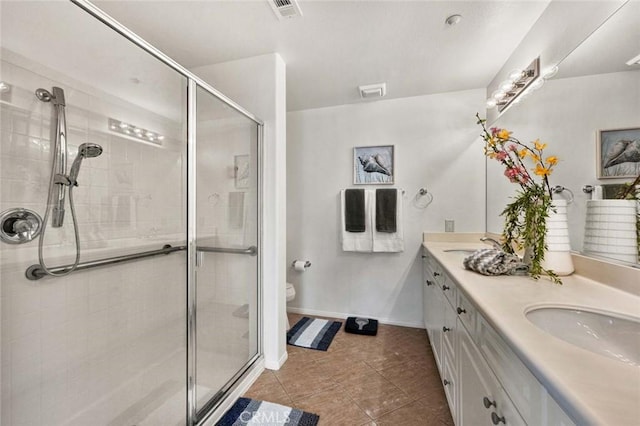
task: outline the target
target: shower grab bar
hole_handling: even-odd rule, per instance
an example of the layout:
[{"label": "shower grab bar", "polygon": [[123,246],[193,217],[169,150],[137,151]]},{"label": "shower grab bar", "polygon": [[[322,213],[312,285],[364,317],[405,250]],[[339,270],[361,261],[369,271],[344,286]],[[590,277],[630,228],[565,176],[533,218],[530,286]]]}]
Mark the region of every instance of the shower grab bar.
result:
[{"label": "shower grab bar", "polygon": [[228,253],[235,254],[245,254],[253,256],[257,255],[258,250],[256,246],[251,246],[245,249],[235,248],[212,247],[202,246],[197,246],[195,250],[202,252]]},{"label": "shower grab bar", "polygon": [[[96,260],[80,263],[75,270],[77,271],[127,262],[160,255],[166,255],[174,252],[187,250],[187,246],[172,246],[167,244],[161,249],[142,252]],[[256,246],[251,246],[245,249],[216,247],[197,246],[195,251],[206,252],[226,253],[237,254],[247,254],[253,256],[257,255],[258,250]],[[41,279],[47,275],[40,264],[35,264],[28,267],[25,273],[26,278],[33,281]],[[53,272],[63,272],[74,265],[64,265],[48,269]]]},{"label": "shower grab bar", "polygon": [[[170,245],[166,245],[161,249],[148,251],[113,257],[84,262],[79,264],[75,270],[78,271],[83,270],[120,263],[122,263],[160,255],[166,255],[178,251],[186,250],[186,246],[178,246],[174,247]],[[47,275],[42,268],[40,264],[35,264],[28,267],[25,273],[26,278],[30,280],[39,280]],[[74,265],[65,265],[61,266],[49,268],[50,271],[55,272],[62,272]]]}]

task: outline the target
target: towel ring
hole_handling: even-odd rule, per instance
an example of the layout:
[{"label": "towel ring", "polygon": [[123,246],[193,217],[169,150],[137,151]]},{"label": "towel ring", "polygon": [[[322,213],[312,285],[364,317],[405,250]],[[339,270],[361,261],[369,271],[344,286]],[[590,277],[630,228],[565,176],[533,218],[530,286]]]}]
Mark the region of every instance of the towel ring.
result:
[{"label": "towel ring", "polygon": [[567,204],[569,204],[573,203],[574,199],[574,195],[572,191],[568,188],[564,187],[560,185],[556,185],[556,186],[552,188],[552,192],[556,194],[560,194],[564,195],[565,190],[568,194],[569,195],[565,197],[567,200]]},{"label": "towel ring", "polygon": [[[426,188],[420,188],[413,200],[413,205],[420,209],[424,209],[432,203],[433,199],[433,194],[429,193]],[[423,197],[426,197],[426,203]]]}]

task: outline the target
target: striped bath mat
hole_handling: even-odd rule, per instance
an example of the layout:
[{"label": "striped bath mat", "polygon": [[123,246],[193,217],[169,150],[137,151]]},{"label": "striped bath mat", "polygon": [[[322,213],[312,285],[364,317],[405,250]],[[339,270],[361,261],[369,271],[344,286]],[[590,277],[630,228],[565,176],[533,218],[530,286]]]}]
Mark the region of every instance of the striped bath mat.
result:
[{"label": "striped bath mat", "polygon": [[239,398],[237,402],[230,408],[216,425],[217,426],[269,425],[270,426],[284,425],[291,426],[316,426],[320,416],[289,407],[273,403],[246,398]]},{"label": "striped bath mat", "polygon": [[326,351],[342,324],[342,322],[319,319],[314,319],[307,317],[303,317],[287,332],[287,344],[318,350]]}]

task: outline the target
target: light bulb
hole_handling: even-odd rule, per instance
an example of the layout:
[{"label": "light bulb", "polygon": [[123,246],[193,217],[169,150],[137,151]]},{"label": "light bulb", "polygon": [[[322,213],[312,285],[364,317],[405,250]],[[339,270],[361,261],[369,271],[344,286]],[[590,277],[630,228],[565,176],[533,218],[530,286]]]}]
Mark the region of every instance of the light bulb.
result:
[{"label": "light bulb", "polygon": [[555,76],[557,73],[559,69],[557,65],[550,67],[545,69],[541,74],[544,79],[549,79]]},{"label": "light bulb", "polygon": [[524,73],[523,71],[519,69],[514,69],[516,70],[513,70],[509,73],[508,78],[510,81],[514,82],[524,77]]},{"label": "light bulb", "polygon": [[488,98],[486,101],[486,108],[491,109],[496,107],[497,103],[496,99],[492,98]]},{"label": "light bulb", "polygon": [[123,129],[127,129],[129,126],[128,124],[121,122],[119,125],[119,127]]},{"label": "light bulb", "polygon": [[512,81],[505,81],[501,83],[499,87],[500,89],[500,91],[505,92],[505,93],[511,91],[514,87],[514,85]]},{"label": "light bulb", "polygon": [[505,92],[498,90],[497,90],[493,92],[491,96],[495,99],[498,100],[502,99],[506,96]]}]

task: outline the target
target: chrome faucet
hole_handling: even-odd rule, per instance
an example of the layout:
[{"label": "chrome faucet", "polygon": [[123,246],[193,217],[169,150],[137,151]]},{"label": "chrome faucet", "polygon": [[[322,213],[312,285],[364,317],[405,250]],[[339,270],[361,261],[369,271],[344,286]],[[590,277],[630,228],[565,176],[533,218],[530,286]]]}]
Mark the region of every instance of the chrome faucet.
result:
[{"label": "chrome faucet", "polygon": [[498,241],[490,237],[486,237],[486,236],[480,238],[480,241],[485,242],[490,242],[493,246],[495,249],[502,250],[502,244]]}]

